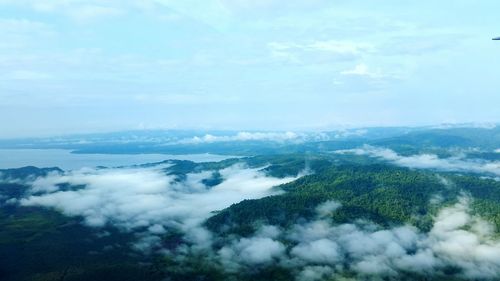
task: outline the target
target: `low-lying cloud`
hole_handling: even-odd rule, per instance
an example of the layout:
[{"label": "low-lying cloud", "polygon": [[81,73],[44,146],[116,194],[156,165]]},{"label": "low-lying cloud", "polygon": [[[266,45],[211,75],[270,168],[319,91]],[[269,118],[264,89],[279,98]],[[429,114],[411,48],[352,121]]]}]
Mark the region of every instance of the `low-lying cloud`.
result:
[{"label": "low-lying cloud", "polygon": [[197,136],[179,141],[182,143],[194,144],[201,143],[229,142],[236,141],[272,141],[276,142],[295,141],[300,140],[305,137],[293,132],[239,132],[234,135],[225,135],[219,136],[217,135],[207,134],[203,136]]},{"label": "low-lying cloud", "polygon": [[[114,226],[124,231],[136,233],[138,240],[134,245],[135,249],[146,252],[156,249],[178,261],[189,259],[191,255],[202,256],[207,263],[229,274],[239,274],[273,266],[289,269],[299,281],[328,280],[349,276],[359,280],[370,280],[388,278],[402,279],[410,275],[446,278],[452,276],[466,279],[497,280],[500,276],[500,243],[493,225],[470,212],[471,199],[463,194],[455,205],[441,209],[434,218],[434,224],[429,232],[423,232],[410,224],[385,229],[369,221],[354,221],[350,223],[336,224],[331,217],[342,205],[335,201],[328,201],[317,206],[315,219],[283,228],[271,225],[264,225],[252,236],[219,236],[202,227],[202,223],[215,211],[223,209],[244,199],[258,198],[279,193],[271,187],[295,180],[291,177],[281,179],[266,176],[261,170],[237,165],[220,170],[223,182],[213,187],[207,187],[202,181],[212,176],[212,170],[189,174],[182,180],[164,172],[165,167],[142,168],[90,169],[50,174],[32,181],[31,195],[18,202],[25,206],[42,206],[54,208],[69,216],[82,216],[85,224],[92,227]],[[173,249],[162,249],[163,235],[173,230],[183,233],[183,241]],[[402,156],[390,153],[393,161],[401,160]],[[75,187],[69,190],[65,184]]]},{"label": "low-lying cloud", "polygon": [[[275,178],[267,176],[257,168],[248,168],[240,165],[236,165],[220,170],[223,182],[209,189],[201,180],[211,177],[212,171],[187,174],[185,181],[176,181],[175,176],[165,174],[160,167],[152,168],[95,169],[85,169],[40,177],[33,182],[30,196],[19,201],[23,206],[42,206],[54,208],[69,216],[82,216],[86,225],[93,227],[102,227],[109,224],[125,231],[143,232],[148,241],[155,241],[170,228],[190,233],[192,239],[206,240],[204,230],[192,230],[200,227],[201,223],[215,211],[221,210],[245,199],[255,199],[278,193],[272,187],[294,180],[296,178]],[[68,184],[79,188],[72,190],[61,190],[61,184]]]},{"label": "low-lying cloud", "polygon": [[434,169],[444,171],[470,172],[477,173],[485,173],[500,176],[500,162],[496,161],[474,160],[466,160],[461,157],[440,158],[434,154],[424,154],[408,156],[403,156],[390,149],[365,145],[363,147],[354,149],[342,150],[335,151],[335,153],[342,154],[366,155],[372,157],[388,161],[400,166],[421,169]]},{"label": "low-lying cloud", "polygon": [[310,141],[323,141],[360,137],[366,134],[368,130],[362,129],[341,129],[325,133],[317,132],[319,133],[297,133],[289,131],[285,132],[239,132],[232,135],[222,135],[206,134],[202,136],[195,136],[178,141],[178,143],[187,144],[215,143],[220,142],[254,141],[266,141],[282,143],[285,142],[293,142],[300,143]]},{"label": "low-lying cloud", "polygon": [[[339,278],[348,274],[356,276],[356,280],[372,280],[385,277],[400,278],[406,274],[410,274],[439,277],[453,276],[468,279],[500,279],[500,241],[496,237],[492,225],[478,217],[470,214],[469,205],[470,199],[464,196],[455,205],[442,209],[437,215],[433,226],[430,232],[424,233],[412,226],[403,226],[387,229],[383,229],[371,223],[362,221],[354,223],[335,225],[324,216],[324,205],[318,207],[318,219],[306,223],[295,225],[288,229],[280,229],[274,226],[264,226],[255,236],[232,241],[216,253],[227,271],[236,271],[245,268],[272,264],[287,268],[296,272],[297,280],[306,281]],[[331,201],[327,205],[334,205]]]}]

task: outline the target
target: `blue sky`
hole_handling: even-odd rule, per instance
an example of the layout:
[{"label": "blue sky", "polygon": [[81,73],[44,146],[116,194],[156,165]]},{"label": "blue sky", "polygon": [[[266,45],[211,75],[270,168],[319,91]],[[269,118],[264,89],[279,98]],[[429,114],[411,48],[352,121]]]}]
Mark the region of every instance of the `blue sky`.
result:
[{"label": "blue sky", "polygon": [[339,127],[407,125],[423,125],[450,122],[499,122],[500,89],[498,85],[500,74],[500,43],[490,39],[500,35],[500,1],[429,1],[274,0],[121,0],[0,0],[0,117],[2,121],[0,137],[34,136],[84,132],[115,131],[129,129],[152,129],[183,128],[254,130],[326,130]]}]

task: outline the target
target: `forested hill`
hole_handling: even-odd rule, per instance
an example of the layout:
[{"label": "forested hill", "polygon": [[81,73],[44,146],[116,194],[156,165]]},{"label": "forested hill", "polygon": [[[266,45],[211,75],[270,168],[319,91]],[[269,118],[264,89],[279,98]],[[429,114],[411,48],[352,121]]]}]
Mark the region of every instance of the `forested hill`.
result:
[{"label": "forested hill", "polygon": [[[286,193],[255,200],[246,200],[232,206],[209,219],[206,224],[211,230],[245,235],[252,231],[260,224],[269,224],[285,226],[291,225],[303,219],[309,219],[316,214],[316,206],[328,200],[335,200],[343,205],[332,216],[337,223],[343,223],[361,219],[372,221],[385,226],[401,225],[407,223],[413,224],[425,231],[429,230],[433,217],[439,208],[455,203],[461,193],[470,194],[474,199],[474,211],[493,220],[500,231],[500,182],[490,179],[479,178],[479,176],[448,173],[439,173],[432,171],[419,171],[383,164],[360,165],[356,164],[344,164],[342,165],[332,165],[318,173],[306,176],[288,184],[280,186]],[[434,203],[432,198],[439,198],[439,204]],[[227,228],[228,224],[233,228]]]},{"label": "forested hill", "polygon": [[[230,159],[219,162],[198,163],[176,160],[125,167],[85,169],[81,171],[63,171],[57,168],[41,169],[32,167],[0,170],[0,277],[4,280],[200,280],[311,280],[306,277],[314,273],[316,280],[497,280],[500,276],[495,254],[500,247],[500,182],[476,169],[472,172],[406,168],[366,155],[344,153],[304,154],[297,153]],[[457,254],[450,245],[455,245],[459,238],[467,252]],[[211,204],[220,202],[228,208],[206,208]]]}]

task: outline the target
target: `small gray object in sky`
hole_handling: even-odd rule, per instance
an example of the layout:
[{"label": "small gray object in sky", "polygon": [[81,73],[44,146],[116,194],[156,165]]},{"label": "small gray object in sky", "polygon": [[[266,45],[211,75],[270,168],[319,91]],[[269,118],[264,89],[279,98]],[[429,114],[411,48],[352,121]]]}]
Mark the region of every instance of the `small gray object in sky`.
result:
[{"label": "small gray object in sky", "polygon": [[500,37],[495,37],[497,38],[493,38],[492,40],[500,40]]}]

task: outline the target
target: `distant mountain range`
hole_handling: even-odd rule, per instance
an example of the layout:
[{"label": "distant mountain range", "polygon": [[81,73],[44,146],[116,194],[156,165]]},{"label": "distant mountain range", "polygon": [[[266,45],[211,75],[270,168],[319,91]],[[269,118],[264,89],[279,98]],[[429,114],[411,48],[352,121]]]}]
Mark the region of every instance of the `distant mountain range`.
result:
[{"label": "distant mountain range", "polygon": [[122,154],[155,153],[178,154],[207,153],[231,155],[256,155],[272,153],[309,152],[318,152],[339,149],[353,148],[362,144],[379,145],[391,148],[402,153],[407,149],[414,152],[437,148],[475,148],[487,153],[498,148],[500,141],[500,127],[495,125],[474,125],[468,124],[458,125],[445,125],[426,127],[385,127],[350,129],[322,132],[262,132],[250,131],[246,132],[230,131],[179,131],[175,130],[159,131],[133,131],[102,134],[76,135],[51,138],[16,139],[0,140],[0,148],[52,148],[72,150],[76,153],[105,153]]}]

